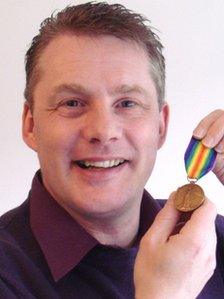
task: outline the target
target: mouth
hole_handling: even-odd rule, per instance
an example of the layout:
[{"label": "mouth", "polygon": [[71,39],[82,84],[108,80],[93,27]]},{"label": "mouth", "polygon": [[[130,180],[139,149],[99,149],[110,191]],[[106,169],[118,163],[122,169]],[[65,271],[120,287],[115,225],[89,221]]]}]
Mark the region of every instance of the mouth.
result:
[{"label": "mouth", "polygon": [[95,161],[82,160],[74,161],[74,162],[76,165],[83,169],[106,169],[115,168],[120,166],[128,161],[124,159],[113,159],[115,160],[111,160]]}]

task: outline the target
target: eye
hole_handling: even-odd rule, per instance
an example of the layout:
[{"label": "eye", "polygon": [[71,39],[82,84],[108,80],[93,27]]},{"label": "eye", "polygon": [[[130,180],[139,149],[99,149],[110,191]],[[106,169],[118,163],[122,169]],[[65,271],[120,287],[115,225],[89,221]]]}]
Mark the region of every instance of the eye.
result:
[{"label": "eye", "polygon": [[67,100],[64,104],[65,106],[70,107],[74,107],[83,106],[81,104],[78,100],[70,99],[72,100]]},{"label": "eye", "polygon": [[61,102],[57,108],[58,111],[60,115],[67,117],[77,117],[81,115],[85,112],[86,108],[86,104],[82,100],[75,98],[69,98],[71,99],[66,99]]},{"label": "eye", "polygon": [[134,101],[130,100],[124,100],[122,101],[121,101],[119,105],[123,108],[130,108],[136,106],[136,103]]}]

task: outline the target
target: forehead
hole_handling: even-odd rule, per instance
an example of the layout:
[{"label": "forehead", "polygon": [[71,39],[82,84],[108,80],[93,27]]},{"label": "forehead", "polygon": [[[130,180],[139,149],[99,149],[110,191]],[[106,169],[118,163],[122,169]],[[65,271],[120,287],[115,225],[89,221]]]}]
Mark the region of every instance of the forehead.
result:
[{"label": "forehead", "polygon": [[[130,39],[123,39],[110,35],[91,35],[81,34],[77,35],[73,33],[65,32],[58,35],[51,40],[50,41],[47,46],[43,51],[41,57],[42,55],[41,61],[44,55],[47,59],[47,56],[52,54],[51,50],[54,50],[55,55],[60,54],[66,53],[71,50],[75,49],[78,53],[79,50],[84,51],[83,54],[87,54],[89,48],[95,52],[95,50],[102,54],[102,53],[107,54],[109,49],[111,53],[115,51],[123,53],[126,52],[133,52],[137,51],[140,56],[147,57],[147,53],[145,50],[144,46]],[[63,53],[59,50],[64,49]]]},{"label": "forehead", "polygon": [[[145,61],[150,62],[146,52],[143,47],[134,41],[128,40],[124,40],[111,36],[106,35],[102,36],[93,37],[84,35],[78,36],[70,34],[63,34],[65,35],[60,35],[53,39],[43,51],[40,57],[39,61],[39,65],[43,67],[45,65],[51,65],[55,64],[59,66],[62,61],[72,63],[74,62],[81,63],[94,61],[94,63],[113,61],[113,62],[122,60],[126,63]],[[131,61],[128,60],[132,57]]]},{"label": "forehead", "polygon": [[45,81],[49,85],[69,84],[74,83],[79,84],[83,84],[97,87],[99,85],[116,85],[119,81],[119,84],[136,84],[147,85],[152,88],[153,83],[150,74],[150,62],[147,53],[143,47],[135,42],[130,40],[123,40],[110,36],[96,36],[98,37],[68,35],[61,35],[52,40],[43,51],[38,63],[38,67],[41,72],[41,82]]}]

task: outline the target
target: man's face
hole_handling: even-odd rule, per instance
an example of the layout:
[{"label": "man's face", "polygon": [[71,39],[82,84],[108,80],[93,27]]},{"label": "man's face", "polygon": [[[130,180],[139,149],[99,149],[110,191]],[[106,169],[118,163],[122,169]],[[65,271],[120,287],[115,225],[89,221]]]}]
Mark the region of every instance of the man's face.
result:
[{"label": "man's face", "polygon": [[54,198],[64,207],[73,214],[80,214],[91,217],[98,216],[109,216],[124,212],[140,202],[144,186],[153,168],[157,151],[164,141],[167,126],[168,108],[166,104],[159,112],[155,85],[150,75],[149,60],[143,48],[131,41],[124,41],[110,36],[94,37],[65,35],[58,37],[52,41],[43,52],[38,63],[41,73],[40,79],[37,84],[34,91],[34,110],[32,115],[27,105],[24,110],[24,139],[30,147],[37,151],[41,167],[44,185]]}]

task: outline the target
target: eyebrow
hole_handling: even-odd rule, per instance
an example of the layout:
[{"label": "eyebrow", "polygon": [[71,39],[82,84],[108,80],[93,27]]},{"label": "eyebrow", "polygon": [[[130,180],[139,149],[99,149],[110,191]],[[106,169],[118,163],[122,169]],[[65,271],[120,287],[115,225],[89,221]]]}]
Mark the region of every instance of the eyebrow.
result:
[{"label": "eyebrow", "polygon": [[55,87],[52,92],[52,96],[59,94],[63,92],[78,93],[82,93],[84,94],[89,93],[87,89],[81,85],[79,84],[62,84],[60,85]]},{"label": "eyebrow", "polygon": [[[60,85],[55,87],[52,92],[50,98],[55,98],[55,96],[59,94],[64,92],[80,94],[84,94],[89,96],[92,94],[91,93],[88,89],[83,86],[79,84],[62,84]],[[150,94],[147,90],[136,84],[132,85],[123,84],[110,91],[109,94],[114,95],[123,94],[136,93],[144,95],[146,97],[148,97]]]},{"label": "eyebrow", "polygon": [[128,93],[137,93],[142,94],[147,97],[148,95],[149,97],[149,92],[147,90],[136,84],[130,86],[130,85],[123,84],[123,85],[117,87],[113,92],[113,94]]}]

